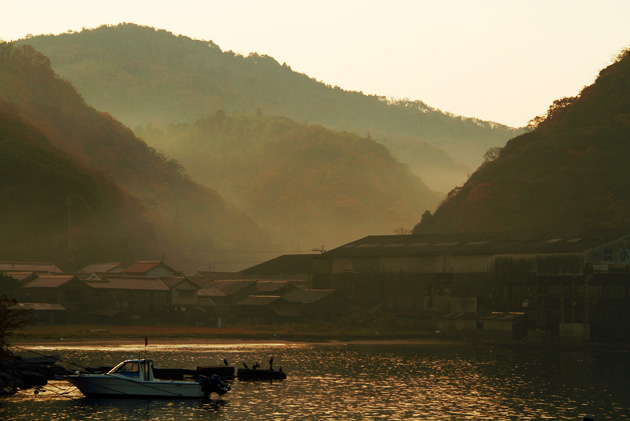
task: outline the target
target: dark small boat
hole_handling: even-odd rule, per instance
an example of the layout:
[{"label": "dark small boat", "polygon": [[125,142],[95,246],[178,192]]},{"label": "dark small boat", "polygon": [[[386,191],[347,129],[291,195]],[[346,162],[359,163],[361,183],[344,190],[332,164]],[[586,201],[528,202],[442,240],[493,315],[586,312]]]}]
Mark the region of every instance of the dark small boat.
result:
[{"label": "dark small boat", "polygon": [[22,361],[29,364],[52,365],[56,363],[56,362],[60,360],[60,356],[61,355],[57,354],[56,355],[52,355],[48,356],[43,355],[34,357],[24,357],[23,356]]},{"label": "dark small boat", "polygon": [[199,374],[196,370],[185,369],[173,368],[163,368],[155,367],[153,368],[155,378],[163,380],[183,380],[187,377],[193,377]]},{"label": "dark small boat", "polygon": [[240,380],[277,380],[286,379],[286,373],[280,370],[250,369],[252,368],[239,368],[237,371],[237,378]]},{"label": "dark small boat", "polygon": [[216,375],[223,380],[231,380],[235,378],[235,368],[232,366],[197,366],[196,370],[198,374],[210,377],[213,375]]}]

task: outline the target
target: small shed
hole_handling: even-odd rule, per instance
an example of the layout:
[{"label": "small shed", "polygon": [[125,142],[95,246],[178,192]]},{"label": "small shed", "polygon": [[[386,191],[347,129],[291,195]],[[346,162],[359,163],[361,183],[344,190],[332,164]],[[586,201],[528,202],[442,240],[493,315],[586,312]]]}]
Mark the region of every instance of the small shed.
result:
[{"label": "small shed", "polygon": [[287,302],[279,296],[250,295],[237,304],[237,307],[240,317],[253,321],[271,324],[276,323],[293,321],[300,318],[302,315],[295,305]]},{"label": "small shed", "polygon": [[521,339],[527,336],[527,329],[525,321],[525,317],[523,313],[495,312],[486,314],[470,313],[450,313],[443,316],[438,322],[438,327],[445,331],[455,331],[459,333],[485,339],[504,340],[508,341]]},{"label": "small shed", "polygon": [[45,324],[63,324],[66,320],[66,308],[59,304],[45,303],[18,303],[10,308],[29,310],[32,312],[32,316],[36,319],[38,323]]},{"label": "small shed", "polygon": [[314,318],[333,319],[348,312],[349,308],[349,300],[344,297],[333,289],[296,289],[282,296],[282,298],[289,303],[294,304],[301,313],[308,317]]}]

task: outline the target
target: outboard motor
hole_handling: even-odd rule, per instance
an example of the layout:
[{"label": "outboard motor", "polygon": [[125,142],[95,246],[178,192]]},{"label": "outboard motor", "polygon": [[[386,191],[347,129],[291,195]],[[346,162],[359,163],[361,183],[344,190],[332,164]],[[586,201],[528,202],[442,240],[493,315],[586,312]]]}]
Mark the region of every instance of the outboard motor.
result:
[{"label": "outboard motor", "polygon": [[219,395],[223,395],[232,389],[230,386],[225,384],[217,375],[214,374],[210,377],[199,375],[197,378],[197,382],[201,384],[202,389],[205,398],[209,398],[211,393],[216,393]]}]

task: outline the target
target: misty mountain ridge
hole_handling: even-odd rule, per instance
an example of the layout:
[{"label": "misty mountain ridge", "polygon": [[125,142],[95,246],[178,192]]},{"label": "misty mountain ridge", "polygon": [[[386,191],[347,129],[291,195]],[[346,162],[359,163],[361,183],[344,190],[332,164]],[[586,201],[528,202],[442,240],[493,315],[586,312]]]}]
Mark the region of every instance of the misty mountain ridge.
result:
[{"label": "misty mountain ridge", "polygon": [[[47,187],[61,194],[44,196],[55,203],[39,203],[37,195],[33,194],[18,214],[14,213],[16,226],[42,227],[42,222],[35,219],[39,214],[35,208],[42,206],[57,212],[50,218],[60,222],[59,209],[65,209],[65,199],[70,196],[76,216],[72,224],[83,230],[91,217],[97,218],[89,224],[101,225],[100,229],[115,232],[128,225],[148,228],[147,232],[132,237],[133,242],[123,249],[130,251],[125,260],[135,257],[130,253],[153,252],[149,259],[167,255],[170,261],[187,268],[199,258],[195,250],[257,250],[269,248],[270,238],[251,218],[234,209],[216,192],[192,182],[178,163],[151,149],[127,128],[109,116],[88,106],[71,85],[54,73],[47,58],[28,45],[16,46],[3,42],[0,46],[0,100],[11,110],[6,125],[17,118],[25,124],[11,123],[11,136],[7,136],[9,147],[17,151],[25,145],[14,144],[16,138],[26,144],[36,130],[45,141],[31,145],[32,154],[51,155],[51,178]],[[3,189],[18,192],[21,188],[38,182],[30,177],[42,169],[32,172],[12,170],[3,181]],[[98,213],[99,203],[121,211],[115,219],[106,212]],[[92,181],[79,182],[72,173],[88,172],[84,170],[89,167]],[[48,233],[53,242],[68,226],[54,224],[57,228]],[[51,147],[62,149],[65,159],[54,159]],[[21,237],[16,231],[15,241],[29,242],[28,236]],[[124,241],[124,236],[111,240],[111,246]],[[63,172],[71,174],[61,178],[54,174]],[[141,242],[146,242],[148,247],[133,247]],[[124,208],[129,209],[129,214],[121,215]],[[9,254],[4,259],[11,260],[16,258]],[[91,214],[81,207],[94,209]],[[112,249],[102,255],[112,255]],[[120,223],[120,228],[110,226]]]},{"label": "misty mountain ridge", "polygon": [[627,174],[627,161],[630,156],[630,53],[626,49],[615,62],[601,71],[595,82],[582,90],[577,97],[557,99],[549,109],[547,115],[532,119],[531,131],[509,141],[503,150],[498,149],[470,178],[463,186],[452,191],[433,215],[426,214],[414,232],[464,232],[524,230],[528,231],[627,226],[630,209],[630,185]]},{"label": "misty mountain ridge", "polygon": [[73,33],[32,37],[18,42],[32,45],[49,57],[56,72],[73,83],[90,104],[111,114],[130,127],[144,126],[149,123],[159,128],[169,123],[192,123],[218,111],[252,113],[259,109],[266,115],[280,115],[295,121],[323,125],[334,130],[346,131],[370,137],[387,146],[395,157],[406,163],[435,190],[446,191],[465,180],[468,174],[481,163],[484,152],[491,147],[501,146],[520,131],[500,124],[456,116],[435,109],[420,101],[399,100],[389,101],[383,97],[347,91],[324,84],[292,70],[286,63],[281,65],[270,56],[254,54],[244,57],[230,51],[224,52],[214,42],[194,40],[165,31],[131,24],[119,24]]},{"label": "misty mountain ridge", "polygon": [[221,110],[213,115],[192,124],[170,125],[164,128],[147,127],[136,131],[140,137],[183,164],[197,182],[215,188],[276,236],[277,240],[297,248],[310,244],[336,245],[351,241],[368,233],[390,234],[399,228],[411,229],[424,209],[434,209],[441,196],[431,191],[404,165],[391,156],[387,148],[371,139],[363,138],[351,133],[332,131],[321,126],[298,123],[283,117],[266,116],[261,112],[254,114],[235,113],[227,115]]}]

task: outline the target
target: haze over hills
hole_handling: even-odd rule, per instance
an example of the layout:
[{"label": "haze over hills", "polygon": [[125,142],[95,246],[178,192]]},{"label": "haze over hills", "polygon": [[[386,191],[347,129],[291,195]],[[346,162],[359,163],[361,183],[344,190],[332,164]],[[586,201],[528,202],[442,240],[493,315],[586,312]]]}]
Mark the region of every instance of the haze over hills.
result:
[{"label": "haze over hills", "polygon": [[[178,163],[157,152],[135,137],[133,132],[109,116],[89,107],[70,84],[54,73],[47,58],[28,45],[18,46],[2,43],[0,47],[0,99],[10,111],[5,118],[9,133],[3,143],[20,161],[6,161],[4,169],[9,173],[2,181],[2,190],[21,193],[19,215],[12,213],[17,227],[32,227],[29,236],[21,237],[18,229],[13,234],[16,249],[27,250],[30,239],[40,233],[41,241],[56,241],[62,231],[51,228],[58,225],[60,209],[65,208],[65,201],[70,194],[71,208],[77,216],[74,222],[78,229],[96,233],[110,230],[112,234],[111,248],[125,241],[123,231],[130,229],[127,259],[132,259],[144,251],[157,251],[162,254],[142,257],[156,259],[166,256],[172,263],[187,267],[196,262],[196,250],[257,250],[268,248],[270,243],[267,234],[250,218],[233,208],[216,192],[192,182]],[[14,166],[20,162],[34,171],[28,172]],[[48,156],[40,163],[31,161],[35,156]],[[62,150],[64,154],[52,152],[51,145]],[[102,256],[113,256],[116,250],[110,250]],[[85,228],[92,224],[101,224],[97,229]],[[4,260],[14,260],[15,256],[6,254]],[[50,174],[46,181],[38,174]],[[81,168],[91,168],[89,173]]]},{"label": "haze over hills", "polygon": [[433,215],[425,215],[415,229],[417,233],[436,232],[542,230],[627,226],[630,209],[630,186],[627,162],[630,156],[630,51],[623,51],[615,63],[602,70],[594,84],[585,88],[577,97],[558,99],[550,108],[546,116],[535,119],[536,127],[530,132],[513,139],[475,172],[462,188],[454,190]]},{"label": "haze over hills", "polygon": [[501,146],[520,131],[499,124],[455,116],[432,108],[420,101],[398,100],[389,102],[385,97],[370,96],[325,85],[305,75],[294,72],[286,63],[281,65],[271,57],[252,54],[246,57],[223,51],[212,42],[193,40],[184,36],[176,36],[166,31],[129,24],[122,24],[112,27],[105,26],[76,33],[33,37],[19,42],[31,44],[50,58],[56,72],[73,83],[90,104],[109,113],[132,128],[150,123],[158,128],[170,123],[192,123],[218,111],[252,113],[259,109],[266,115],[280,115],[296,121],[323,125],[331,129],[347,131],[370,137],[387,146],[395,157],[406,163],[434,190],[445,191],[464,181],[468,174],[481,163],[484,152],[491,147]]},{"label": "haze over hills", "polygon": [[403,164],[394,159],[382,144],[347,132],[335,132],[318,125],[301,124],[283,117],[268,117],[261,112],[254,114],[226,114],[220,111],[193,124],[170,125],[165,128],[146,128],[137,130],[138,135],[182,163],[196,181],[215,188],[250,215],[260,224],[275,234],[278,240],[295,248],[313,246],[342,244],[368,234],[390,234],[400,228],[410,229],[424,210],[434,209],[439,200],[439,195],[431,191]]},{"label": "haze over hills", "polygon": [[[112,261],[124,261],[160,251],[153,249],[153,230],[147,219],[146,210],[139,202],[90,169],[82,167],[52,145],[49,139],[34,124],[19,117],[19,111],[5,102],[0,102],[0,154],[2,158],[0,169],[0,196],[6,199],[0,202],[0,232],[0,255],[2,260],[51,260],[67,265],[69,261],[79,263],[89,261],[94,258]],[[70,232],[70,225],[75,228]]]}]

